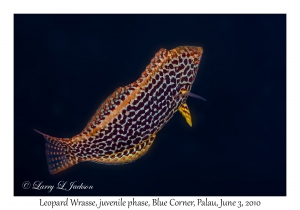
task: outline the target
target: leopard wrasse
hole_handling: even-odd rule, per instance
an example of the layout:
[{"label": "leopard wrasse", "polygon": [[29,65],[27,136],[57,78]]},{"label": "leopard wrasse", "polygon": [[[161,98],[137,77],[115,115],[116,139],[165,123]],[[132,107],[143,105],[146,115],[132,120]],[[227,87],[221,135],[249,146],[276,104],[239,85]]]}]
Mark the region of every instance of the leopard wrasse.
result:
[{"label": "leopard wrasse", "polygon": [[183,116],[188,124],[192,127],[192,121],[190,112],[186,103],[188,96],[199,98],[205,100],[201,97],[190,92],[191,88],[196,76],[203,51],[202,47],[185,46],[181,46],[170,50],[160,49],[140,77],[134,82],[126,86],[117,88],[100,106],[92,118],[82,132],[71,138],[59,138],[50,136],[36,130],[34,130],[43,135],[46,141],[46,152],[48,167],[51,174],[55,174],[64,170],[78,163],[88,161],[104,164],[123,164],[133,162],[145,154],[149,149],[153,143],[159,130],[171,119],[175,112],[179,111]]}]

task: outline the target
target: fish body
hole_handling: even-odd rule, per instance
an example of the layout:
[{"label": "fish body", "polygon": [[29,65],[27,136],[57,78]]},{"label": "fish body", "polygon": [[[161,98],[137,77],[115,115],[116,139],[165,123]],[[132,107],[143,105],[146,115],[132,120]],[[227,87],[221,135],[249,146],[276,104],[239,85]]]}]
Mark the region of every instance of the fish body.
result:
[{"label": "fish body", "polygon": [[140,77],[134,82],[126,86],[119,88],[115,91],[103,102],[87,125],[81,133],[71,138],[59,138],[50,136],[37,131],[44,136],[46,143],[46,153],[49,171],[54,174],[66,169],[80,162],[89,161],[105,164],[122,164],[134,161],[145,154],[152,145],[158,131],[168,122],[175,112],[179,110],[186,120],[189,125],[192,126],[191,116],[186,103],[188,97],[193,83],[196,77],[203,50],[201,47],[182,46],[170,50],[160,49]]}]

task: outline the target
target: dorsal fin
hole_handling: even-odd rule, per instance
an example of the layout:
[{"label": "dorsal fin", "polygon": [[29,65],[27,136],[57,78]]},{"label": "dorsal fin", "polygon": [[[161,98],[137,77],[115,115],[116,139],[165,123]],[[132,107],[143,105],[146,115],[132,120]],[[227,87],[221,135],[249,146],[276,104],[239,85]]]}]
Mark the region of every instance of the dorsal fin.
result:
[{"label": "dorsal fin", "polygon": [[152,59],[150,63],[146,68],[144,72],[142,74],[141,79],[142,79],[149,76],[148,75],[153,73],[157,71],[162,65],[166,63],[166,62],[170,56],[170,55],[169,51],[163,48],[161,48],[155,55]]},{"label": "dorsal fin", "polygon": [[117,88],[111,95],[104,100],[83,131],[83,134],[87,134],[92,131],[90,130],[96,127],[96,125],[101,123],[101,121],[105,119],[107,115],[116,108],[120,103],[121,105],[121,101],[125,100],[128,95],[137,87],[138,87],[140,83],[144,81],[148,76],[149,75],[157,71],[161,65],[163,65],[168,59],[170,55],[168,50],[161,48],[155,55],[148,66],[147,66],[145,71],[143,72],[141,76],[137,81],[130,84],[126,86]]},{"label": "dorsal fin", "polygon": [[125,100],[127,99],[127,98],[137,87],[138,86],[136,82],[134,82],[126,86],[117,88],[112,94],[105,99],[99,107],[96,112],[90,120],[87,125],[82,132],[83,134],[87,134],[89,133],[108,116],[109,116],[110,113],[119,108],[118,106]]},{"label": "dorsal fin", "polygon": [[97,110],[83,131],[83,134],[87,134],[91,132],[97,125],[101,123],[101,121],[105,119],[110,113],[111,112],[116,109],[118,105],[120,105],[122,101],[126,100],[127,96],[138,87],[141,83],[145,82],[145,79],[148,79],[148,76],[153,74],[159,70],[161,66],[165,64],[168,60],[170,58],[170,54],[168,50],[161,48],[155,55],[148,66],[147,65],[146,69],[138,80],[126,86],[118,88],[108,97],[104,101]]}]

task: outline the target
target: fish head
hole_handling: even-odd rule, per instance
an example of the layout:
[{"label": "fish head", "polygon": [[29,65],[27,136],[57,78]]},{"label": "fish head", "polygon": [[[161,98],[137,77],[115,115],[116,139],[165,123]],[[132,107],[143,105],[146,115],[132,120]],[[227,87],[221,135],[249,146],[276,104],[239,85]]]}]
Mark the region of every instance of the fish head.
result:
[{"label": "fish head", "polygon": [[174,56],[175,55],[178,62],[177,69],[176,67],[177,74],[177,78],[179,83],[180,89],[190,90],[193,83],[196,77],[203,52],[203,47],[185,46],[183,47],[178,47],[172,50],[171,50]]}]

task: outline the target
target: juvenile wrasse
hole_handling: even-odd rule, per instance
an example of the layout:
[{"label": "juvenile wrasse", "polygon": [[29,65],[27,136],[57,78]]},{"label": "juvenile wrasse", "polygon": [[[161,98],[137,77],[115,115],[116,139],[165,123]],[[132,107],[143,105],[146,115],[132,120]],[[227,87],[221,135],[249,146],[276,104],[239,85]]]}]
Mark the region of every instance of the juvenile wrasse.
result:
[{"label": "juvenile wrasse", "polygon": [[138,80],[126,86],[119,88],[114,92],[103,102],[87,125],[81,133],[71,138],[58,138],[47,135],[36,130],[39,133],[43,135],[46,141],[46,152],[48,167],[51,174],[60,172],[80,162],[89,161],[105,164],[122,164],[134,161],[145,154],[152,145],[158,131],[168,122],[175,112],[179,110],[184,117],[187,123],[192,126],[191,116],[186,101],[189,96],[205,99],[190,92],[193,83],[196,77],[203,51],[202,47],[182,46],[169,51],[165,49],[160,49],[142,74]]}]

